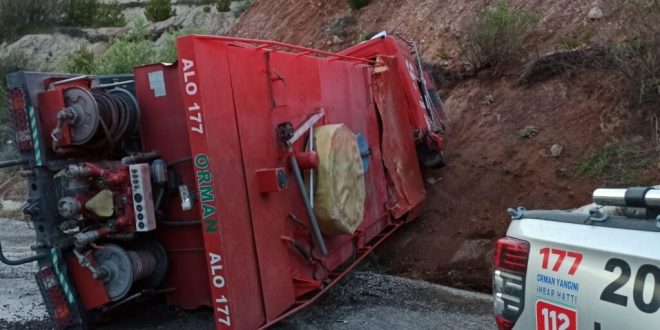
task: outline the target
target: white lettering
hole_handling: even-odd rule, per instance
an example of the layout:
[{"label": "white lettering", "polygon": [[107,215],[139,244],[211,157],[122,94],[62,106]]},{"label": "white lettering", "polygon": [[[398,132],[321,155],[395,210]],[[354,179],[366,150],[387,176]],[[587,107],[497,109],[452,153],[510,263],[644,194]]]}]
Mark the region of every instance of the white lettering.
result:
[{"label": "white lettering", "polygon": [[201,107],[195,102],[192,106],[188,107],[188,111],[197,111],[201,109]]},{"label": "white lettering", "polygon": [[193,67],[194,67],[194,62],[190,60],[182,58],[182,62],[184,65],[183,72],[187,71]]},{"label": "white lettering", "polygon": [[[185,85],[184,89],[186,94],[190,96],[195,96],[198,91],[198,86],[195,80],[196,73],[193,69],[195,65],[193,61],[188,59],[182,58],[181,61],[183,65],[183,76]],[[189,117],[189,121],[197,122],[190,127],[192,132],[198,133],[204,135],[204,129],[202,121],[203,120],[201,112],[202,108],[197,102],[193,102],[193,104],[187,107],[189,112],[197,112],[196,114]]]},{"label": "white lettering", "polygon": [[188,82],[185,87],[186,91],[187,94],[191,96],[195,95],[197,92],[197,87],[196,83],[192,82]]}]

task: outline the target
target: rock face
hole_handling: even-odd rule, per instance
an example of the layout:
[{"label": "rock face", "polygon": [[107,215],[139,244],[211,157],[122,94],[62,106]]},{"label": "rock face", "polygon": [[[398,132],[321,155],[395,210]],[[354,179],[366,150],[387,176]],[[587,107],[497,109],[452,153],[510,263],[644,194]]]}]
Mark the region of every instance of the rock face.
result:
[{"label": "rock face", "polygon": [[162,30],[174,27],[180,28],[185,27],[193,27],[200,28],[205,33],[217,35],[226,33],[233,25],[236,19],[231,13],[220,13],[213,7],[210,13],[205,13],[203,10],[203,6],[185,5],[177,5],[175,7],[177,15],[170,18],[164,21],[152,24],[155,30]]},{"label": "rock face", "polygon": [[19,56],[24,57],[27,63],[32,67],[42,70],[53,70],[65,55],[70,53],[75,50],[81,45],[86,46],[96,53],[102,52],[106,46],[105,42],[90,43],[87,39],[75,37],[59,33],[53,34],[37,34],[27,35],[10,44],[3,43],[0,47],[0,60],[12,56]]},{"label": "rock face", "polygon": [[[107,47],[108,41],[114,37],[120,36],[128,32],[131,28],[123,27],[121,28],[90,28],[86,29],[74,28],[60,28],[57,33],[45,34],[34,34],[26,35],[11,44],[5,43],[0,44],[0,60],[12,56],[19,56],[26,57],[28,62],[31,66],[43,71],[49,71],[56,70],[59,63],[68,54],[83,46],[87,47],[96,54],[102,54]],[[205,1],[187,0],[175,1],[176,15],[162,22],[150,23],[150,28],[157,38],[169,30],[190,27],[198,29],[204,33],[211,34],[223,34],[232,27],[236,19],[231,13],[219,13],[211,3],[211,11],[207,13],[203,11]],[[139,17],[144,18],[144,7],[147,1],[123,0],[118,2],[124,6],[124,14],[128,23]]]}]

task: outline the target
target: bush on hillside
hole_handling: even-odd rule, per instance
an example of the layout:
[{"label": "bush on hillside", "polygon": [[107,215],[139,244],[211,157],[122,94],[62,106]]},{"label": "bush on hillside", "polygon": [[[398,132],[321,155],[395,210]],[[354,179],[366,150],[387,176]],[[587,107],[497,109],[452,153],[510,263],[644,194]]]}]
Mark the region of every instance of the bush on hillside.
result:
[{"label": "bush on hillside", "polygon": [[120,74],[133,72],[134,67],[147,64],[161,62],[172,62],[177,61],[176,38],[182,35],[197,33],[204,33],[200,28],[191,27],[166,32],[158,41],[154,41],[148,25],[144,19],[138,19],[132,23],[132,28],[126,35],[111,39],[108,48],[104,54],[97,56],[86,47],[81,47],[64,58],[59,69],[68,72],[90,74]]},{"label": "bush on hillside", "polygon": [[33,31],[51,27],[57,23],[61,16],[62,12],[62,0],[43,1],[37,0],[0,0],[0,42],[6,39],[15,38],[27,31]]},{"label": "bush on hillside", "polygon": [[67,26],[74,26],[78,27],[91,26],[99,5],[97,0],[64,0],[64,16],[62,20],[62,23]]},{"label": "bush on hillside", "polygon": [[218,0],[216,6],[217,11],[220,12],[229,12],[230,10],[231,1],[229,0]]},{"label": "bush on hillside", "polygon": [[462,51],[467,58],[476,68],[495,67],[518,58],[523,54],[522,49],[523,41],[540,18],[535,14],[511,8],[506,1],[501,1],[494,7],[488,8],[478,14],[468,29],[467,36],[467,41],[464,45]]},{"label": "bush on hillside", "polygon": [[165,20],[171,17],[176,15],[176,10],[172,8],[172,4],[170,0],[149,0],[144,10],[145,15],[149,20],[153,22],[157,22]]},{"label": "bush on hillside", "polygon": [[621,71],[627,79],[636,101],[641,104],[657,105],[660,101],[660,25],[660,0],[644,1],[637,0],[625,2],[623,7],[626,19],[625,29],[628,39],[614,47],[614,57]]},{"label": "bush on hillside", "polygon": [[193,27],[187,27],[182,29],[174,31],[169,31],[163,35],[162,39],[162,44],[158,48],[157,58],[159,62],[163,62],[170,63],[174,62],[178,59],[178,55],[176,45],[176,39],[181,36],[185,35],[194,34],[201,34],[205,32],[199,28]]},{"label": "bush on hillside", "polygon": [[90,74],[94,73],[96,64],[95,54],[86,47],[81,45],[77,50],[67,56],[63,64],[64,71],[70,73],[86,74]]},{"label": "bush on hillside", "polygon": [[115,38],[110,43],[108,48],[101,58],[97,60],[93,71],[97,74],[111,74],[132,73],[134,68],[138,66],[158,62],[156,56],[157,52],[152,41],[148,39],[136,40],[132,40],[125,38]]},{"label": "bush on hillside", "polygon": [[372,0],[346,0],[350,7],[354,9],[359,9],[364,7],[368,5],[371,1]]},{"label": "bush on hillside", "polygon": [[122,8],[116,1],[111,3],[101,3],[97,0],[64,0],[64,12],[62,24],[67,26],[82,27],[115,27],[124,26],[126,23]]},{"label": "bush on hillside", "polygon": [[343,38],[347,37],[351,29],[357,24],[357,20],[355,16],[350,14],[348,15],[344,15],[337,17],[327,26],[325,30],[329,35],[334,36],[338,36]]},{"label": "bush on hillside", "polygon": [[97,8],[94,18],[93,26],[98,27],[118,27],[125,26],[126,22],[122,7],[117,1],[110,3],[100,3]]}]

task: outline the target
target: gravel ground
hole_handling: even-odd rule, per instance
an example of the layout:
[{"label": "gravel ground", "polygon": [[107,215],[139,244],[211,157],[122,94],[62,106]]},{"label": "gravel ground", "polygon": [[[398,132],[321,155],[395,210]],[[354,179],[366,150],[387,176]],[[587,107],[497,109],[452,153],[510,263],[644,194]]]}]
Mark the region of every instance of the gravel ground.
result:
[{"label": "gravel ground", "polygon": [[[281,330],[354,329],[495,329],[491,299],[488,295],[458,290],[425,282],[380,274],[372,270],[366,270],[354,271],[316,303],[274,327]],[[49,329],[41,299],[32,277],[35,265],[12,267],[0,264],[0,329]],[[212,329],[210,310],[183,312],[169,308],[158,301],[148,301],[119,311],[122,316],[98,328],[107,330],[122,329],[163,329],[167,330],[188,329]],[[29,245],[33,242],[32,230],[27,223],[0,219],[0,239],[7,257],[17,257],[29,254]]]}]

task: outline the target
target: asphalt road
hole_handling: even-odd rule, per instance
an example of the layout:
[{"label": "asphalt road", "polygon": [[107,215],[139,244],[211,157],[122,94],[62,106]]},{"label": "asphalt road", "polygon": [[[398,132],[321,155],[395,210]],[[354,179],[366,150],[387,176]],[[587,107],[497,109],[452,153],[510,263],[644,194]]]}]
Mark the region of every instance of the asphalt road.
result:
[{"label": "asphalt road", "polygon": [[[480,330],[496,328],[492,314],[492,304],[490,296],[482,294],[458,290],[425,282],[385,275],[367,269],[353,272],[315,304],[275,326],[274,329],[314,330],[319,329],[470,329]],[[12,267],[0,264],[0,329],[46,329],[50,328],[43,305],[32,276],[36,265],[27,265]],[[100,329],[163,329],[167,330],[184,329],[212,329],[210,310],[184,312],[172,309],[157,301],[152,300],[120,311],[118,318],[108,323],[98,325]],[[0,219],[0,241],[7,257],[20,257],[30,253],[29,247],[33,242],[33,232],[28,223],[11,220]]]}]

